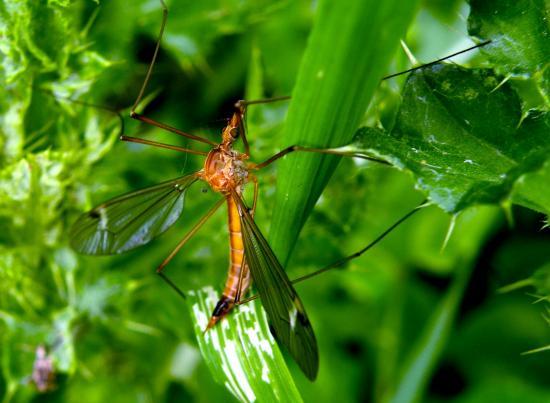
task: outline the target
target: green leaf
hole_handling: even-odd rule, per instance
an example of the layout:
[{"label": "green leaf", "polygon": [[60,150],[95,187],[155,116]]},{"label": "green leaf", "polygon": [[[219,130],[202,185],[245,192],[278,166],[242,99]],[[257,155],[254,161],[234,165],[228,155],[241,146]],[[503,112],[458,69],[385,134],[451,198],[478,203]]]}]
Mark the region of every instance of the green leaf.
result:
[{"label": "green leaf", "polygon": [[445,345],[449,337],[462,296],[470,275],[471,269],[470,264],[464,264],[458,271],[452,284],[443,298],[438,302],[437,306],[415,345],[409,360],[403,368],[402,378],[398,382],[398,387],[391,399],[392,402],[400,403],[421,401],[424,390]]},{"label": "green leaf", "polygon": [[529,277],[507,285],[499,289],[499,293],[505,293],[509,292],[525,287],[532,286],[536,291],[536,295],[537,295],[544,299],[548,299],[550,296],[550,263],[548,263],[539,268]]},{"label": "green leaf", "polygon": [[[396,384],[396,390],[388,397],[389,401],[402,403],[421,401],[430,378],[451,335],[457,313],[472,272],[475,259],[476,251],[465,258],[458,261],[458,265],[452,282],[424,326],[420,335],[416,340],[410,353],[401,369],[401,373]],[[465,214],[459,215],[457,225],[468,227],[473,220],[479,224],[472,232],[472,237],[486,238],[492,229],[495,216],[497,212],[493,209],[471,209]]]},{"label": "green leaf", "polygon": [[492,39],[492,43],[480,50],[486,54],[500,74],[526,75],[535,78],[546,101],[546,107],[550,106],[550,64],[549,60],[550,50],[550,24],[548,2],[544,0],[470,0],[471,11],[468,21],[468,29],[470,35],[483,40]]},{"label": "green leaf", "polygon": [[439,65],[413,73],[407,81],[403,94],[403,100],[393,129],[389,132],[368,128],[360,129],[352,145],[338,149],[351,154],[382,158],[399,168],[409,170],[416,178],[417,186],[428,194],[431,200],[448,212],[457,212],[476,204],[501,203],[507,201],[516,181],[530,180],[535,182],[516,189],[512,199],[530,207],[537,206],[540,211],[550,211],[550,204],[545,200],[548,196],[544,189],[543,177],[528,174],[542,169],[550,148],[550,138],[547,134],[550,124],[548,114],[533,111],[522,120],[520,100],[510,85],[506,83],[499,86],[499,78],[487,69],[466,69],[452,65]]},{"label": "green leaf", "polygon": [[205,333],[209,318],[218,300],[218,294],[211,288],[189,292],[187,303],[190,310],[197,339],[203,358],[217,382],[227,387],[234,396],[241,401],[266,401],[301,402],[302,400],[276,343],[270,334],[265,314],[257,301],[240,306],[217,325]]},{"label": "green leaf", "polygon": [[[535,210],[550,214],[550,192],[546,184],[550,183],[550,160],[547,160],[540,168],[519,178],[514,185],[511,197],[513,202]],[[548,116],[546,116],[546,131],[548,134]]]},{"label": "green leaf", "polygon": [[536,289],[538,294],[544,296],[547,300],[550,296],[550,262],[536,270],[532,277],[532,281],[533,285]]},{"label": "green leaf", "polygon": [[77,366],[75,330],[83,316],[74,304],[76,263],[65,252],[67,213],[77,205],[75,188],[88,171],[90,164],[105,154],[112,144],[113,137],[105,132],[107,121],[113,121],[93,108],[88,109],[62,102],[54,96],[84,94],[109,63],[97,53],[89,49],[88,40],[80,30],[81,6],[67,1],[17,1],[0,4],[0,126],[0,301],[3,339],[2,354],[3,365],[0,381],[0,395],[6,382],[16,401],[27,401],[38,392],[30,380],[36,347],[43,346],[52,354],[56,373],[74,374]]},{"label": "green leaf", "polygon": [[[302,62],[290,104],[282,146],[297,144],[304,146],[326,147],[344,144],[350,140],[366,110],[375,89],[397,47],[399,40],[405,33],[416,7],[417,1],[404,2],[393,0],[384,2],[361,0],[335,1],[325,0],[319,2],[315,24]],[[281,161],[278,170],[276,202],[269,239],[272,247],[281,262],[285,265],[296,241],[299,233],[321,192],[337,166],[339,157],[300,154],[290,156]]]},{"label": "green leaf", "polygon": [[[17,158],[30,148],[36,147],[37,137],[42,140],[42,146],[50,134],[50,141],[64,136],[56,136],[55,124],[61,125],[68,112],[61,112],[60,107],[51,94],[32,90],[37,89],[52,89],[55,95],[72,96],[85,93],[102,70],[109,66],[108,62],[97,53],[86,49],[86,39],[77,29],[75,8],[68,9],[66,2],[49,2],[46,6],[33,1],[5,2],[0,5],[0,35],[4,39],[0,51],[2,58],[0,67],[0,163],[8,163]],[[70,141],[70,146],[74,149],[76,141]],[[69,132],[75,131],[74,123]]]}]

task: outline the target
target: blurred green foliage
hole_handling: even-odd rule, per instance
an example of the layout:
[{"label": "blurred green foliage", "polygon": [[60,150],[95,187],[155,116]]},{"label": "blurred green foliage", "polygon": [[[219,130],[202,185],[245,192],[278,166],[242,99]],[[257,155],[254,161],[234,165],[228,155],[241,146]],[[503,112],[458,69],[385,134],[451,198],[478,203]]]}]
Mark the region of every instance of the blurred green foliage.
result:
[{"label": "blurred green foliage", "polygon": [[[0,3],[0,313],[0,394],[5,402],[46,401],[223,401],[232,399],[227,389],[214,381],[198,350],[194,328],[185,304],[153,274],[154,268],[217,198],[197,185],[189,192],[183,217],[168,233],[146,247],[119,256],[98,258],[77,256],[68,246],[68,228],[80,213],[108,198],[201,168],[201,158],[116,141],[120,122],[110,112],[68,101],[68,97],[125,111],[134,101],[151,57],[162,15],[157,0],[120,1],[7,0]],[[368,253],[341,269],[297,285],[320,343],[321,365],[318,381],[310,384],[287,359],[298,390],[306,401],[452,401],[547,402],[550,398],[547,351],[524,355],[520,353],[549,346],[548,305],[549,233],[543,229],[550,199],[547,190],[550,163],[544,159],[529,175],[521,176],[487,206],[480,207],[476,198],[459,215],[450,217],[437,207],[423,209]],[[315,14],[315,3],[300,1],[213,1],[171,2],[167,30],[143,110],[149,117],[216,140],[236,98],[291,94]],[[415,188],[419,175],[343,158],[304,226],[287,267],[291,278],[308,273],[361,248],[424,198]],[[472,3],[471,35],[484,39],[507,35],[504,40],[466,57],[474,67],[494,67],[499,77],[509,79],[504,90],[516,92],[523,125],[533,116],[543,116],[548,111],[548,3],[543,0],[513,2],[500,0]],[[405,39],[415,56],[426,62],[468,46],[468,6],[460,2],[425,1]],[[167,268],[169,276],[184,289],[221,286],[227,266],[226,216],[220,212],[207,223]],[[260,161],[280,150],[286,103],[251,107],[248,121],[254,161]],[[363,122],[389,132],[398,113],[404,78],[382,83]],[[276,169],[262,173],[258,226],[268,234],[275,200]],[[56,373],[55,385],[41,393],[32,376],[39,346],[45,346]],[[189,147],[183,139],[125,119],[125,132]],[[409,67],[402,51],[394,56],[389,73]],[[550,132],[547,124],[538,126],[541,139],[525,148],[529,151],[542,145]]]}]

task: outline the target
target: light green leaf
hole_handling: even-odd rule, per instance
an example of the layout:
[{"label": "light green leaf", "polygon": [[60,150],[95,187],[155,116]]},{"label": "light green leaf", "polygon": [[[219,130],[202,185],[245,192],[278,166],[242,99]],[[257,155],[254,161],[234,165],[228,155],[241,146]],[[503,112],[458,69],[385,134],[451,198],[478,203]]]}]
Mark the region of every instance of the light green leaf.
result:
[{"label": "light green leaf", "polygon": [[204,332],[211,314],[218,300],[218,295],[211,287],[203,290],[189,292],[187,303],[190,310],[197,339],[202,355],[217,382],[227,387],[234,396],[241,401],[263,401],[298,402],[302,400],[275,341],[270,334],[265,314],[257,301],[240,306],[210,330]]}]

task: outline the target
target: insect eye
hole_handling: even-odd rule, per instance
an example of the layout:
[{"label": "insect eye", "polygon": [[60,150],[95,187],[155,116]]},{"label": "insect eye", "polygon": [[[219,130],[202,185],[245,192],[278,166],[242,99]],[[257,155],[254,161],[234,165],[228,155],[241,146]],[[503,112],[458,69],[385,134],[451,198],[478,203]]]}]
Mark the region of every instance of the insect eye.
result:
[{"label": "insect eye", "polygon": [[238,128],[234,127],[232,129],[231,127],[230,133],[233,138],[237,138],[239,135],[239,133]]}]

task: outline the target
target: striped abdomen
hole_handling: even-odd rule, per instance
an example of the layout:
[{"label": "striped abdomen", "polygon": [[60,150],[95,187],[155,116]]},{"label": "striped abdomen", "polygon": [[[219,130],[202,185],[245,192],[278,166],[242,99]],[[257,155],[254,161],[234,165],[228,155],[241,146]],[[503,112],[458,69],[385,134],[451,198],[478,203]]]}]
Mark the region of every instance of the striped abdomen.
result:
[{"label": "striped abdomen", "polygon": [[241,223],[237,205],[232,196],[229,193],[226,197],[228,209],[228,219],[230,247],[230,265],[228,275],[223,293],[213,312],[209,323],[207,329],[213,326],[224,316],[229,313],[234,306],[237,298],[241,299],[246,292],[250,284],[250,273],[247,265],[243,262],[244,256],[244,246],[242,236]]}]

